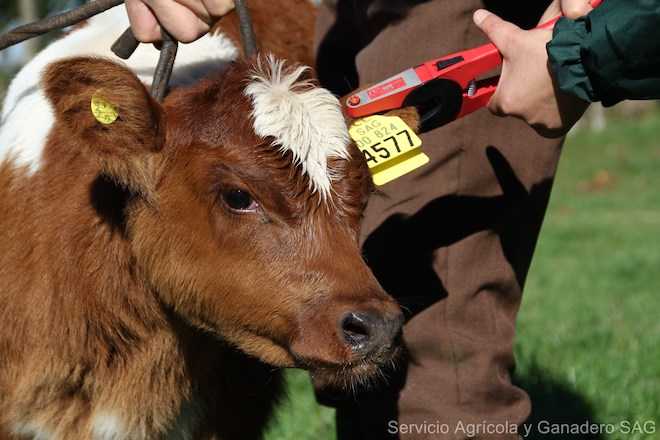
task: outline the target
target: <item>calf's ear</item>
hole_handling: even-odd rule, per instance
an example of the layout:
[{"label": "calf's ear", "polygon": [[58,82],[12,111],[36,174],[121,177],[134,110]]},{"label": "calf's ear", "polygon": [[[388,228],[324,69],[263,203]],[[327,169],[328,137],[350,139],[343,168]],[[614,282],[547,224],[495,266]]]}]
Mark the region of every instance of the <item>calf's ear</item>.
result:
[{"label": "calf's ear", "polygon": [[416,107],[411,106],[393,110],[384,114],[387,116],[397,116],[401,118],[415,133],[419,134],[421,127],[421,121],[419,113]]},{"label": "calf's ear", "polygon": [[161,152],[165,136],[163,112],[159,104],[152,99],[147,90],[137,76],[126,68],[108,60],[89,58],[73,58],[50,65],[44,75],[44,89],[55,110],[56,129],[66,137],[68,146],[80,148],[97,159],[103,173],[131,191],[146,196],[152,194],[164,162]]}]

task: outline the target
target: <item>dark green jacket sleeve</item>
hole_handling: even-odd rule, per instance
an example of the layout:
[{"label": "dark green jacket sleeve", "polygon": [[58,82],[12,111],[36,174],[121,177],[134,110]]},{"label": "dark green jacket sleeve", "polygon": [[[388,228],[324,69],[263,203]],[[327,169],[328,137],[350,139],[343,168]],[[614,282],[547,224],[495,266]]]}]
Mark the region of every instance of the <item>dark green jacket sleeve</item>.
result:
[{"label": "dark green jacket sleeve", "polygon": [[591,12],[588,16],[574,21],[563,18],[556,25],[553,39],[548,45],[550,65],[560,89],[584,100],[593,102],[600,101],[607,106],[613,105],[624,99],[660,99],[660,0],[604,0],[600,7]]}]

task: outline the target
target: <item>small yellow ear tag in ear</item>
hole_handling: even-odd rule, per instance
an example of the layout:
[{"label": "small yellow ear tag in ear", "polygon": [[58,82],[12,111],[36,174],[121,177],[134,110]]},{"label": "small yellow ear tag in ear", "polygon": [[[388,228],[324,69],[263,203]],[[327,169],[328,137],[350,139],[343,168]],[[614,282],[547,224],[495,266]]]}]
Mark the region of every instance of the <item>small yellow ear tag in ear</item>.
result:
[{"label": "small yellow ear tag in ear", "polygon": [[421,151],[422,141],[410,127],[399,116],[385,116],[377,115],[356,120],[349,130],[350,135],[364,155],[373,178],[374,183],[380,187],[428,163],[430,158]]},{"label": "small yellow ear tag in ear", "polygon": [[113,123],[118,119],[119,113],[117,107],[104,97],[97,91],[92,97],[91,102],[91,110],[96,120],[102,124],[109,125]]}]

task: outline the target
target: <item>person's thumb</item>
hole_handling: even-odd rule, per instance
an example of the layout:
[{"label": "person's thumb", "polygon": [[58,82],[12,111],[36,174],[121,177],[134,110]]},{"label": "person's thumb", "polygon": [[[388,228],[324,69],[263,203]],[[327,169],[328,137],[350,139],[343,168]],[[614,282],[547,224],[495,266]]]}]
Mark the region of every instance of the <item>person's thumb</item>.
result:
[{"label": "person's thumb", "polygon": [[484,9],[480,9],[475,12],[473,18],[474,22],[486,35],[497,48],[505,55],[508,50],[508,44],[511,40],[512,34],[519,32],[521,29],[512,23],[503,20],[496,15]]}]

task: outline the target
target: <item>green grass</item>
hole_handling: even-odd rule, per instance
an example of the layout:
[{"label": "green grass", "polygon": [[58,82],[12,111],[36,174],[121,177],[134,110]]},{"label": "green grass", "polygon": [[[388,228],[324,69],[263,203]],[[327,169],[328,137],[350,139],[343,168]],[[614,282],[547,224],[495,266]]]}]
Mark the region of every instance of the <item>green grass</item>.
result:
[{"label": "green grass", "polygon": [[[577,132],[566,144],[551,203],[528,281],[518,324],[516,381],[531,393],[534,405],[533,424],[543,420],[565,423],[586,421],[617,424],[621,421],[656,421],[658,431],[654,434],[633,433],[626,435],[620,432],[593,438],[612,440],[660,439],[660,113],[633,120],[615,120],[601,133]],[[268,440],[321,440],[334,438],[333,411],[316,405],[306,373],[294,371],[288,373],[290,399],[279,409],[267,436]],[[530,438],[584,439],[588,436],[536,436]]]},{"label": "green grass", "polygon": [[[656,114],[638,120],[614,122],[601,134],[579,133],[568,141],[559,172],[552,201],[530,275],[519,320],[517,351],[521,381],[531,391],[537,410],[535,417],[576,420],[587,417],[599,423],[617,423],[624,419],[640,421],[653,420],[660,425],[660,191],[660,116]],[[602,438],[631,440],[660,438],[660,434],[633,434],[626,436],[619,433]],[[552,409],[552,403],[566,406],[561,412]]]}]

